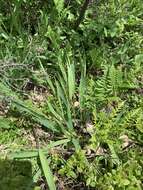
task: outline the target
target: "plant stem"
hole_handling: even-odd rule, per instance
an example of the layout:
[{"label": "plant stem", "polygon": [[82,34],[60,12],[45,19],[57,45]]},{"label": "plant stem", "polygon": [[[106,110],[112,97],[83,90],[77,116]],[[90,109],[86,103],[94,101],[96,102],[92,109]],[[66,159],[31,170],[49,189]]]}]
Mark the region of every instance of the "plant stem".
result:
[{"label": "plant stem", "polygon": [[79,26],[82,21],[83,21],[85,14],[86,11],[90,2],[90,0],[85,0],[82,7],[81,6],[81,10],[78,18],[75,23],[75,27],[74,25],[75,31]]}]

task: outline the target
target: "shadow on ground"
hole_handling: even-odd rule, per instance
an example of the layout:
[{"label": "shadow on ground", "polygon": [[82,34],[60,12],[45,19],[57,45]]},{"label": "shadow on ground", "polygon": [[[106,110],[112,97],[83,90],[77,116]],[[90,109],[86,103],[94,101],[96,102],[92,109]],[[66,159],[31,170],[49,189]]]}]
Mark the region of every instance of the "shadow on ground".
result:
[{"label": "shadow on ground", "polygon": [[0,160],[0,190],[33,190],[33,186],[32,171],[32,167],[30,162],[29,161],[25,161],[7,160]]}]

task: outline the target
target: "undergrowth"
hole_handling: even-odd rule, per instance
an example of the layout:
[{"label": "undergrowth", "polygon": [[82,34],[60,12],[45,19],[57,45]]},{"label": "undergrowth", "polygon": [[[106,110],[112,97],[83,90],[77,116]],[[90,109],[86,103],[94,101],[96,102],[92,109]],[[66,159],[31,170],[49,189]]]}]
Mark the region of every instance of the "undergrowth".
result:
[{"label": "undergrowth", "polygon": [[[143,77],[142,73],[143,67],[143,7],[142,0],[118,0],[98,1],[78,0],[74,1],[66,0],[54,0],[49,2],[20,0],[6,1],[1,0],[0,17],[0,130],[0,143],[1,159],[21,161],[20,160],[30,160],[32,167],[32,175],[33,181],[21,189],[41,190],[48,189],[52,190],[56,189],[63,190],[73,189],[122,190],[139,190],[143,189],[142,183],[143,179],[143,160],[142,162],[143,129],[142,125],[143,121]],[[18,188],[11,185],[11,190],[15,190]],[[5,190],[4,184],[0,189]],[[9,184],[13,183],[9,178]],[[22,179],[21,175],[18,180]]]}]

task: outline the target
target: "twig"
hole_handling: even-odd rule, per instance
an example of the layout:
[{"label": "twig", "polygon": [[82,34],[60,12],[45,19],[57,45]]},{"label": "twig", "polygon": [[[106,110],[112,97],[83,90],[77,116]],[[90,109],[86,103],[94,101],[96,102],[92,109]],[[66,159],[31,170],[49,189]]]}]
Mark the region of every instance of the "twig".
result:
[{"label": "twig", "polygon": [[36,130],[34,126],[32,128],[34,139],[35,137],[36,147],[38,150],[40,146],[39,143],[39,138],[38,138]]},{"label": "twig", "polygon": [[1,64],[0,69],[3,69],[9,67],[26,67],[26,68],[30,65],[28,64],[29,65],[23,64],[18,64],[14,63],[12,64],[8,64],[2,65]]}]

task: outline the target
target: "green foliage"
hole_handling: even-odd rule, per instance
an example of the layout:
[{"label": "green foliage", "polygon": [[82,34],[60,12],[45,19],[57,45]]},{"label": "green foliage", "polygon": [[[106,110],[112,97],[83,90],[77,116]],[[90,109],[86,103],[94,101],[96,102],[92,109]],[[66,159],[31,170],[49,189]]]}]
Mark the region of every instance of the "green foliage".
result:
[{"label": "green foliage", "polygon": [[64,0],[57,0],[59,1],[55,0],[54,1],[55,5],[57,10],[58,10],[59,13],[63,10],[64,6]]},{"label": "green foliage", "polygon": [[55,190],[56,188],[53,178],[54,178],[50,169],[48,161],[45,156],[43,152],[41,151],[43,150],[39,150],[39,156],[42,168],[47,182],[50,190]]},{"label": "green foliage", "polygon": [[[77,152],[70,157],[64,164],[63,168],[59,170],[60,175],[65,175],[69,178],[76,179],[83,181],[86,181],[86,185],[91,187],[95,187],[99,189],[126,189],[124,188],[131,189],[141,189],[142,187],[141,176],[143,164],[140,160],[141,152],[140,145],[132,145],[133,141],[125,136],[122,137],[123,134],[128,134],[129,137],[133,139],[134,133],[134,129],[130,129],[127,127],[132,125],[127,119],[126,112],[133,116],[131,111],[124,111],[124,103],[120,103],[116,109],[110,107],[110,112],[103,111],[99,113],[94,113],[94,117],[95,124],[90,132],[90,137],[88,142],[85,146],[83,152]],[[134,115],[134,119],[138,119],[143,111],[139,111]],[[137,122],[134,127],[138,127]],[[137,134],[141,133],[138,130]],[[89,160],[87,159],[89,155]]]},{"label": "green foliage", "polygon": [[[125,0],[91,1],[75,30],[76,23],[82,14],[82,8],[85,1],[80,0],[72,1],[68,0],[38,1],[19,0],[7,1],[2,0],[0,11],[0,127],[0,147],[2,153],[11,152],[7,155],[12,159],[31,159],[32,164],[38,166],[33,177],[35,183],[35,189],[43,185],[39,179],[43,178],[51,190],[56,189],[56,187],[61,187],[61,189],[96,189],[100,190],[111,189],[123,190],[142,189],[142,173],[143,163],[141,158],[143,141],[143,118],[142,114],[143,110],[143,76],[142,72],[143,68],[143,33],[142,29],[143,23],[143,5],[142,0]],[[24,133],[27,129],[32,142],[29,149],[29,141]],[[38,131],[35,135],[34,129]],[[32,161],[37,158],[36,162]],[[43,134],[47,135],[45,138]]]}]

